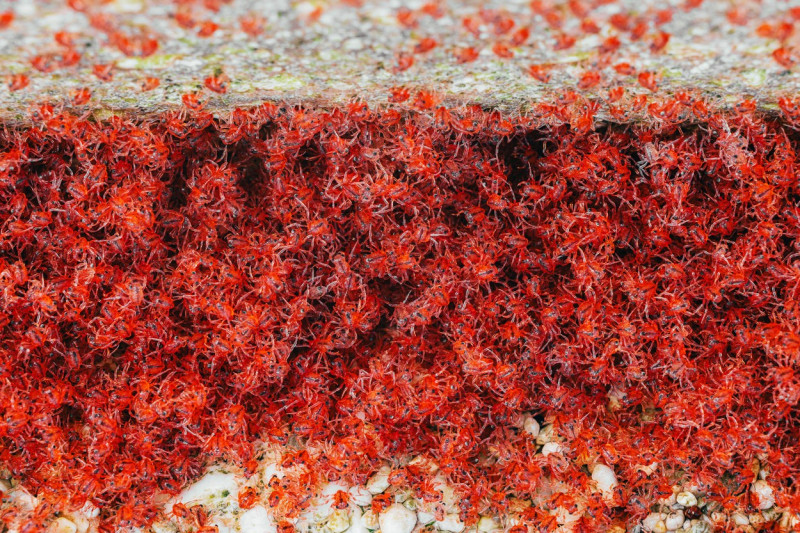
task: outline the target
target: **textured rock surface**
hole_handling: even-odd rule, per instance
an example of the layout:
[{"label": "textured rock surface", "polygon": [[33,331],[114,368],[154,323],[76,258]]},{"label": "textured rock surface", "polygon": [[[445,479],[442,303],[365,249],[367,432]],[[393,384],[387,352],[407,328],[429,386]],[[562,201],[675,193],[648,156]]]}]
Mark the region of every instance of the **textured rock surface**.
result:
[{"label": "textured rock surface", "polygon": [[[93,92],[92,108],[146,112],[180,104],[180,94],[202,88],[203,78],[222,71],[231,79],[227,94],[213,98],[212,106],[225,108],[264,99],[335,103],[356,97],[373,102],[385,102],[389,86],[403,85],[433,89],[449,100],[518,110],[563,88],[573,87],[588,68],[601,74],[602,83],[585,91],[601,97],[609,86],[624,85],[634,93],[649,93],[632,75],[620,75],[611,66],[624,60],[637,70],[656,73],[663,93],[693,87],[715,100],[745,94],[755,96],[763,106],[771,107],[777,97],[798,87],[799,72],[781,67],[770,55],[781,45],[789,49],[799,40],[796,31],[781,43],[756,31],[762,23],[786,18],[786,2],[738,3],[734,14],[729,2],[707,1],[692,10],[675,5],[670,22],[654,23],[665,4],[651,0],[590,6],[586,16],[597,23],[598,33],[585,33],[580,27],[582,20],[564,5],[550,10],[562,18],[560,31],[533,10],[529,1],[487,2],[443,2],[435,16],[415,15],[415,28],[406,27],[397,20],[398,7],[419,8],[424,2],[368,1],[359,6],[339,2],[235,1],[213,12],[201,7],[190,12],[195,25],[189,29],[176,23],[177,3],[118,0],[106,3],[72,2],[77,7],[88,6],[82,13],[56,1],[5,3],[15,15],[13,22],[0,32],[0,78],[27,72],[31,85],[14,93],[0,87],[0,106],[6,118],[22,118],[30,104],[44,99],[69,100],[70,90],[89,85]],[[491,24],[482,24],[473,35],[462,24],[463,17],[479,18],[481,6],[495,17],[499,13],[516,21],[515,29],[528,25],[531,37],[522,45],[509,47],[514,57],[501,59],[491,50],[494,43],[510,40],[497,35]],[[63,51],[52,38],[57,31],[72,31],[76,50],[82,54],[78,64],[43,74],[30,66],[33,56]],[[108,27],[130,37],[144,35],[156,38],[159,46],[149,57],[126,57]],[[439,43],[429,52],[415,55],[414,65],[402,72],[395,71],[397,53],[413,51],[415,44],[429,36]],[[622,12],[648,24],[638,41],[610,24],[611,17]],[[241,17],[252,14],[264,17],[263,31],[255,36],[242,32]],[[542,84],[526,72],[531,64],[549,64],[550,81]],[[473,47],[480,53],[475,61],[460,65],[453,53],[461,47]],[[91,72],[96,64],[115,64],[112,80],[101,82]],[[161,87],[149,92],[140,92],[140,81],[149,75],[161,78]],[[619,49],[608,54],[598,51],[605,39],[615,35],[621,40]],[[663,50],[652,51],[653,37],[662,30],[672,35]],[[203,21],[213,20],[220,28],[207,38],[198,35]],[[577,37],[573,47],[557,50],[555,44],[559,34]],[[730,21],[737,14],[737,25]]]}]

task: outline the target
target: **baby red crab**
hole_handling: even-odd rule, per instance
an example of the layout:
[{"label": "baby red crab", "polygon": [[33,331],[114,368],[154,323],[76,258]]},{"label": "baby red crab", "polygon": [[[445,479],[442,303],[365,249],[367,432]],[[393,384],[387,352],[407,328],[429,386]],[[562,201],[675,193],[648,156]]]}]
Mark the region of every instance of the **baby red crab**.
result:
[{"label": "baby red crab", "polygon": [[394,68],[394,72],[402,72],[409,69],[414,63],[414,57],[412,54],[405,52],[399,52],[396,57],[396,64]]},{"label": "baby red crab", "polygon": [[775,61],[782,66],[788,69],[795,65],[796,62],[791,51],[785,47],[780,47],[772,52],[772,56]]},{"label": "baby red crab", "polygon": [[435,48],[438,44],[436,40],[432,38],[423,38],[416,44],[414,49],[414,53],[418,54],[422,54],[427,52]]},{"label": "baby red crab", "polygon": [[204,104],[198,97],[197,93],[186,93],[182,95],[182,101],[183,105],[190,109],[197,111],[203,108]]},{"label": "baby red crab", "polygon": [[351,495],[347,492],[339,490],[333,494],[332,501],[333,507],[340,510],[348,508],[350,505],[351,499]]},{"label": "baby red crab", "polygon": [[81,88],[72,90],[72,98],[74,106],[79,106],[84,104],[88,102],[92,95],[91,90],[85,87]]},{"label": "baby red crab", "polygon": [[506,44],[502,43],[495,43],[492,48],[493,53],[498,57],[508,59],[513,57],[514,53]]},{"label": "baby red crab", "polygon": [[479,55],[478,50],[473,47],[466,47],[462,48],[458,48],[453,51],[453,55],[454,55],[458,63],[468,63],[473,61],[477,59]]},{"label": "baby red crab", "polygon": [[9,26],[13,22],[14,18],[14,13],[11,11],[6,11],[1,13],[0,14],[0,29],[3,29]]},{"label": "baby red crab", "polygon": [[410,97],[410,93],[408,89],[404,87],[394,87],[389,89],[390,94],[389,98],[389,102],[396,103],[404,102]]},{"label": "baby red crab", "polygon": [[543,83],[549,82],[550,78],[549,70],[553,67],[547,65],[537,64],[533,64],[528,67],[528,74]]},{"label": "baby red crab", "polygon": [[198,31],[198,36],[203,37],[209,37],[215,33],[218,30],[219,26],[215,23],[211,21],[202,22]]},{"label": "baby red crab", "polygon": [[258,495],[256,491],[253,487],[246,487],[239,492],[238,497],[238,503],[240,508],[245,509],[249,509],[253,507],[256,503],[258,499]]},{"label": "baby red crab", "polygon": [[210,90],[219,94],[224,94],[227,90],[229,79],[224,73],[219,73],[205,78],[204,83],[205,87]]},{"label": "baby red crab", "polygon": [[160,79],[153,77],[147,77],[142,80],[141,85],[140,85],[142,92],[147,92],[156,88],[160,85]]},{"label": "baby red crab", "polygon": [[96,77],[102,81],[110,81],[113,77],[112,71],[113,67],[113,64],[94,64],[93,67],[93,73]]},{"label": "baby red crab", "polygon": [[651,91],[656,91],[658,84],[656,76],[653,72],[646,71],[648,72],[641,72],[638,76],[638,80],[639,84]]},{"label": "baby red crab", "polygon": [[16,91],[24,88],[28,86],[30,80],[28,76],[24,74],[15,74],[8,77],[8,87],[11,92]]}]

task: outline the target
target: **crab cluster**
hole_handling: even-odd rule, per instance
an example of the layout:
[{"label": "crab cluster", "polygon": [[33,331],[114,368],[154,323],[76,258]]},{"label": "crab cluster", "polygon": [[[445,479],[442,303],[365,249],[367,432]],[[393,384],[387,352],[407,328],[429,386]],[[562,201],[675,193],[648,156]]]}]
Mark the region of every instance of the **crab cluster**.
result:
[{"label": "crab cluster", "polygon": [[[760,503],[749,487],[762,471],[773,485],[776,504],[797,511],[799,365],[798,136],[787,99],[784,117],[759,115],[746,100],[735,110],[719,111],[686,94],[648,104],[669,109],[645,122],[615,125],[592,120],[599,105],[571,93],[524,116],[438,105],[434,94],[397,91],[392,98],[408,102],[375,110],[360,102],[328,110],[262,105],[221,116],[207,111],[197,94],[185,95],[184,108],[155,116],[97,121],[43,104],[31,113],[32,126],[4,129],[0,142],[0,459],[42,502],[24,518],[29,532],[52,521],[58,508],[98,506],[107,525],[145,524],[155,517],[153,494],[177,492],[210,461],[225,457],[252,474],[257,468],[255,442],[298,440],[318,453],[298,452],[281,460],[299,470],[297,479],[274,486],[268,505],[288,521],[309,506],[316,486],[341,479],[362,484],[380,466],[404,455],[428,457],[459,494],[458,520],[473,525],[486,510],[497,514],[551,478],[565,488],[529,510],[531,523],[547,523],[555,506],[571,509],[571,494],[585,494],[598,464],[610,465],[618,482],[582,501],[578,526],[601,528],[618,520],[640,521],[676,484],[691,483],[726,510]],[[433,504],[440,497],[427,470],[407,468],[396,475],[419,498]],[[545,443],[530,438],[522,419],[559,435]]]}]

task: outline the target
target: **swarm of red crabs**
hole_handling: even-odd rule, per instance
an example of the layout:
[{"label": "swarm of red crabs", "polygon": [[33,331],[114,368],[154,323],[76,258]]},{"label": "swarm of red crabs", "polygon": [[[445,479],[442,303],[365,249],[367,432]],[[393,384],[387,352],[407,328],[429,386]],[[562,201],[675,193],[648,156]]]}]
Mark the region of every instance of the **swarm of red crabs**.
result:
[{"label": "swarm of red crabs", "polygon": [[[153,493],[175,493],[217,457],[254,471],[254,442],[295,440],[323,452],[299,455],[308,472],[303,482],[273,493],[268,504],[289,517],[302,511],[315,484],[338,479],[362,482],[381,464],[406,454],[429,456],[462,496],[461,517],[468,525],[487,509],[501,514],[510,497],[527,498],[546,479],[558,479],[583,495],[592,479],[586,466],[600,461],[613,467],[620,484],[611,498],[595,494],[580,524],[599,529],[616,520],[638,520],[677,483],[692,483],[725,508],[757,506],[747,488],[760,470],[767,471],[778,505],[798,511],[800,364],[800,195],[798,189],[798,105],[784,98],[782,115],[760,114],[749,101],[722,112],[687,94],[651,103],[650,117],[624,125],[592,121],[596,104],[570,93],[523,116],[437,105],[433,95],[411,92],[409,103],[372,109],[360,102],[327,110],[262,105],[217,116],[207,111],[198,95],[186,95],[182,109],[147,118],[94,121],[44,104],[31,112],[32,126],[4,128],[0,141],[0,459],[42,501],[28,524],[45,527],[56,509],[96,504],[108,525],[140,525],[154,519]],[[543,456],[512,423],[526,412],[551,423],[562,439],[560,453]],[[402,481],[421,496],[431,488],[425,471],[406,470]],[[546,505],[529,510],[531,522],[547,517]],[[570,494],[557,492],[551,505],[563,506]]]}]

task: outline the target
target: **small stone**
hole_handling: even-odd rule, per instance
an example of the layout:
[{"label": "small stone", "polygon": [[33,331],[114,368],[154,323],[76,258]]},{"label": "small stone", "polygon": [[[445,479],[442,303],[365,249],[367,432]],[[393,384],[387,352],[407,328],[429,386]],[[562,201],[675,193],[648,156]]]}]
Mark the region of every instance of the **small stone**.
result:
[{"label": "small stone", "polygon": [[7,494],[10,502],[19,509],[26,510],[34,510],[38,504],[38,499],[22,488],[18,487]]},{"label": "small stone", "polygon": [[[363,520],[363,516],[362,512],[359,507],[354,508],[350,517],[350,526],[346,533],[368,533],[371,531],[367,527]],[[377,525],[374,527],[377,528]]]},{"label": "small stone", "polygon": [[116,11],[118,13],[138,13],[144,10],[145,6],[143,0],[115,0],[110,6],[112,11]]},{"label": "small stone", "polygon": [[685,507],[691,507],[697,505],[697,499],[695,495],[691,492],[686,491],[682,491],[677,494],[676,499],[677,503]]},{"label": "small stone", "polygon": [[417,517],[416,513],[408,509],[401,504],[393,504],[381,513],[379,517],[379,524],[381,533],[411,533],[417,522]]},{"label": "small stone", "polygon": [[184,490],[178,498],[178,502],[182,503],[197,502],[213,497],[223,497],[236,499],[238,495],[238,484],[234,474],[217,471],[211,471],[206,474],[196,482]]},{"label": "small stone", "polygon": [[665,521],[665,524],[668,530],[676,530],[681,527],[685,520],[683,511],[679,511],[669,514]]},{"label": "small stone", "polygon": [[664,527],[664,531],[666,531],[666,528],[663,522],[665,515],[662,513],[650,513],[642,522],[642,526],[646,531],[655,532],[659,524]]},{"label": "small stone", "polygon": [[593,466],[592,471],[592,479],[596,482],[599,489],[603,492],[611,492],[618,483],[614,470],[606,465],[598,463]]},{"label": "small stone", "polygon": [[255,506],[245,512],[239,516],[239,531],[242,533],[275,533],[277,529],[272,517],[268,511],[264,506]]},{"label": "small stone", "polygon": [[769,484],[769,483],[763,480],[756,480],[751,487],[751,493],[756,496],[756,507],[761,510],[765,510],[774,506],[775,500],[773,488]]},{"label": "small stone", "polygon": [[440,491],[442,495],[442,500],[441,502],[448,511],[456,507],[461,500],[461,498],[452,486],[448,485],[447,480],[441,473],[437,473],[432,480],[434,489]]},{"label": "small stone", "polygon": [[779,525],[782,528],[781,531],[800,531],[800,515],[786,511],[779,517],[776,517],[776,520],[780,517]]},{"label": "small stone", "polygon": [[417,518],[418,522],[422,525],[427,525],[435,522],[435,515],[421,510],[417,510]]},{"label": "small stone", "polygon": [[553,437],[554,432],[554,428],[552,424],[548,424],[542,427],[536,438],[537,444],[543,445],[551,441]]},{"label": "small stone", "polygon": [[335,510],[329,517],[326,523],[326,528],[332,533],[342,533],[348,529],[351,523],[349,513],[345,510]]},{"label": "small stone", "polygon": [[487,533],[495,531],[501,528],[498,523],[494,518],[486,516],[482,516],[479,520],[477,524],[477,531],[483,533]]},{"label": "small stone", "polygon": [[[178,527],[172,522],[161,521],[163,522],[157,522],[151,525],[151,533],[178,533]],[[97,529],[93,529],[94,532]],[[81,533],[80,529],[78,533]]]},{"label": "small stone", "polygon": [[716,511],[711,513],[710,518],[711,522],[715,525],[721,526],[725,523],[727,518],[725,514],[721,512]]},{"label": "small stone", "polygon": [[732,519],[735,524],[740,525],[747,525],[750,523],[748,518],[744,513],[738,512],[734,512],[731,516]]},{"label": "small stone", "polygon": [[757,513],[753,513],[748,516],[748,520],[750,524],[755,526],[759,526],[763,525],[766,521],[762,514]]},{"label": "small stone", "polygon": [[379,528],[379,519],[371,509],[367,509],[361,517],[360,522],[367,528],[373,530]]},{"label": "small stone", "polygon": [[528,434],[534,438],[538,437],[541,428],[538,422],[534,417],[530,416],[526,416],[523,422],[523,430]]},{"label": "small stone", "polygon": [[439,467],[434,461],[427,457],[420,455],[412,459],[407,466],[411,472],[419,474],[427,474],[431,475],[436,473],[439,469]]},{"label": "small stone", "polygon": [[463,522],[460,519],[458,514],[453,513],[446,515],[444,520],[438,521],[435,522],[435,527],[440,530],[455,533],[460,533],[464,530],[465,526]]},{"label": "small stone", "polygon": [[541,452],[543,456],[547,456],[554,453],[560,453],[563,449],[559,443],[555,442],[546,442],[542,448]]},{"label": "small stone", "polygon": [[343,44],[344,50],[351,52],[361,50],[364,48],[364,43],[361,39],[357,38],[351,38],[346,40]]},{"label": "small stone", "polygon": [[706,522],[702,520],[692,520],[689,528],[687,528],[687,533],[709,533],[711,529],[710,525]]},{"label": "small stone", "polygon": [[372,499],[372,495],[365,487],[358,485],[351,487],[348,491],[354,504],[360,507],[365,507],[371,504]]},{"label": "small stone", "polygon": [[396,503],[402,503],[404,507],[413,511],[417,511],[417,501],[412,497],[412,493],[410,492],[404,492],[396,494]]},{"label": "small stone", "polygon": [[60,517],[57,519],[48,526],[47,531],[49,533],[77,533],[77,527],[75,523],[68,519],[64,517]]},{"label": "small stone", "polygon": [[391,469],[387,466],[383,466],[378,471],[378,472],[367,481],[366,486],[367,491],[374,495],[384,492],[390,485],[388,479]]}]

